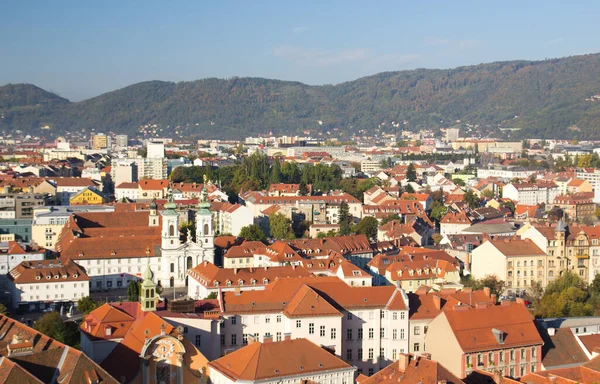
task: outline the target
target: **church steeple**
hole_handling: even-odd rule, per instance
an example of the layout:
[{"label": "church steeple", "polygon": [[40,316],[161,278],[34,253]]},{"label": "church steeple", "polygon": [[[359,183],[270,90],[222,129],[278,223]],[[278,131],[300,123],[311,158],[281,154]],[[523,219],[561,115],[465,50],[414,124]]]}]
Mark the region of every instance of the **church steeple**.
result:
[{"label": "church steeple", "polygon": [[173,195],[171,189],[169,188],[167,196],[167,203],[164,205],[165,211],[162,212],[162,250],[176,249],[180,246],[179,235],[179,215],[176,210],[177,206],[173,200]]},{"label": "church steeple", "polygon": [[156,284],[152,281],[153,274],[150,268],[149,259],[145,270],[142,276],[144,280],[141,285],[140,294],[140,302],[142,311],[147,312],[156,310]]},{"label": "church steeple", "polygon": [[210,250],[214,248],[214,235],[212,218],[212,214],[209,209],[211,205],[208,199],[208,194],[206,186],[207,184],[207,178],[204,174],[204,182],[197,207],[196,216],[196,241],[202,248]]},{"label": "church steeple", "polygon": [[149,222],[149,226],[154,227],[159,225],[159,220],[157,212],[157,205],[155,200],[154,198],[150,205]]}]

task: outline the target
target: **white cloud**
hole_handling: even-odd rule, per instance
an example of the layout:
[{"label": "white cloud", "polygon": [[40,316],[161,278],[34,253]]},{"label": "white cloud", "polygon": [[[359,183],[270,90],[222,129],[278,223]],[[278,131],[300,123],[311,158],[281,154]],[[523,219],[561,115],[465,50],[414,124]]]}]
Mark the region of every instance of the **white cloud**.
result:
[{"label": "white cloud", "polygon": [[564,42],[565,39],[563,37],[559,37],[561,38],[558,38],[546,41],[541,44],[542,47],[546,47],[556,45],[561,43]]},{"label": "white cloud", "polygon": [[366,49],[359,48],[355,49],[335,50],[321,50],[308,48],[300,46],[278,46],[273,49],[273,56],[278,57],[305,65],[319,67],[325,67],[335,65],[342,63],[353,62],[366,59],[368,57],[368,53]]},{"label": "white cloud", "polygon": [[298,33],[307,32],[312,30],[313,29],[307,26],[298,26],[294,28],[291,30],[295,33]]}]

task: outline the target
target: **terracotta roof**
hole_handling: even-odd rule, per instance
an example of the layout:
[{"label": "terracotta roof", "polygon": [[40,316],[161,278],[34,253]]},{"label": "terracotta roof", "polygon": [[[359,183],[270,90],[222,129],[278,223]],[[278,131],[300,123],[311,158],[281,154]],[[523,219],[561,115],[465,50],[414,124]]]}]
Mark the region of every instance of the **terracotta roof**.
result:
[{"label": "terracotta roof", "polygon": [[546,369],[550,369],[554,367],[572,364],[581,364],[589,360],[579,344],[575,336],[570,328],[556,328],[553,336],[549,336],[547,329],[540,329],[539,331],[544,343],[542,350],[542,363]]},{"label": "terracotta roof", "polygon": [[137,184],[139,184],[139,188],[143,190],[162,190],[168,188],[169,184],[169,180],[142,180]]},{"label": "terracotta roof", "polygon": [[135,320],[135,317],[121,309],[110,304],[104,304],[93,311],[85,317],[80,326],[80,330],[93,340],[103,340],[120,339],[124,337]]},{"label": "terracotta roof", "polygon": [[59,260],[48,259],[50,260],[30,261],[23,261],[9,272],[9,278],[16,284],[32,284],[36,283],[45,284],[49,282],[67,282],[90,281],[89,277],[80,266],[68,259],[64,263]]},{"label": "terracotta roof", "polygon": [[40,380],[23,368],[7,358],[0,357],[0,382],[3,383],[35,384],[43,384],[44,382]]},{"label": "terracotta roof", "polygon": [[123,182],[114,188],[117,189],[136,189],[136,191],[139,187],[138,182]]},{"label": "terracotta roof", "polygon": [[254,381],[305,374],[314,374],[318,372],[346,369],[350,371],[353,367],[329,352],[307,340],[301,338],[297,339],[263,343],[255,342],[237,350],[209,363],[209,367],[218,371],[234,381],[242,380],[247,381]]},{"label": "terracotta roof", "polygon": [[456,384],[464,383],[463,381],[438,362],[429,359],[424,356],[417,356],[401,353],[399,359],[371,376],[360,382],[360,384],[395,384],[399,383],[414,384],[437,384],[441,383]]},{"label": "terracotta roof", "polygon": [[262,286],[279,278],[286,277],[308,277],[313,275],[302,266],[285,266],[269,267],[247,268],[220,268],[205,260],[204,262],[188,270],[186,274],[206,287],[231,286]]},{"label": "terracotta roof", "polygon": [[[223,292],[223,299],[224,311],[230,313],[266,313],[274,311],[283,311],[299,291],[302,285],[306,285],[323,297],[327,299],[329,303],[338,309],[367,308],[385,308],[395,310],[405,310],[407,306],[402,299],[402,294],[394,286],[379,286],[375,287],[363,286],[349,286],[343,281],[337,277],[309,277],[307,278],[281,278],[269,284],[261,291],[243,291],[238,294],[231,292]],[[400,300],[394,300],[397,296]]]},{"label": "terracotta roof", "polygon": [[288,318],[308,317],[331,316],[342,316],[341,312],[340,312],[325,299],[322,297],[314,290],[307,285],[303,285],[293,297],[286,307],[283,312]]},{"label": "terracotta roof", "polygon": [[[523,304],[506,302],[500,305],[477,308],[469,307],[456,307],[451,311],[444,311],[439,316],[445,316],[460,346],[464,352],[471,352],[484,351],[492,349],[517,347],[524,346],[541,345],[543,342],[534,324],[532,316]],[[502,332],[504,336],[502,344],[495,338],[494,329]]]},{"label": "terracotta roof", "polygon": [[462,290],[448,289],[444,289],[439,292],[431,292],[426,289],[419,288],[416,292],[408,294],[410,305],[410,320],[429,319],[433,319],[441,312],[447,310],[453,310],[454,306],[459,304],[474,307],[479,303],[486,303],[489,305],[495,305],[497,300],[495,296],[491,295],[489,289],[483,290],[477,290],[473,291],[469,289]]},{"label": "terracotta roof", "polygon": [[[76,384],[90,382],[87,378],[91,377],[96,378],[100,383],[115,384],[119,383],[113,377],[79,350],[67,346],[27,326],[0,314],[0,357],[0,382],[19,383],[57,382],[69,384]],[[17,345],[29,349],[30,353],[16,356],[9,356],[10,345]],[[28,371],[29,375],[17,372],[7,361],[11,361],[19,365],[23,370]],[[24,381],[2,380],[7,373],[9,378],[20,378]],[[38,381],[31,380],[31,376],[35,376]],[[3,370],[11,368],[9,372]]]},{"label": "terracotta roof", "polygon": [[567,368],[553,369],[529,373],[519,379],[523,383],[534,384],[595,384],[600,382],[600,356],[596,356],[590,361],[579,366]]},{"label": "terracotta roof", "polygon": [[460,211],[462,212],[449,212],[444,216],[440,222],[442,224],[447,224],[445,223],[454,224],[470,224],[471,220],[469,219],[464,211]]},{"label": "terracotta roof", "polygon": [[65,178],[53,178],[50,180],[54,181],[57,187],[79,187],[94,186],[98,186],[99,183],[91,179],[87,178],[82,178],[69,177]]},{"label": "terracotta roof", "polygon": [[506,256],[530,256],[537,255],[535,256],[545,255],[545,252],[538,247],[534,242],[528,239],[507,238],[505,239],[487,240],[501,253]]}]

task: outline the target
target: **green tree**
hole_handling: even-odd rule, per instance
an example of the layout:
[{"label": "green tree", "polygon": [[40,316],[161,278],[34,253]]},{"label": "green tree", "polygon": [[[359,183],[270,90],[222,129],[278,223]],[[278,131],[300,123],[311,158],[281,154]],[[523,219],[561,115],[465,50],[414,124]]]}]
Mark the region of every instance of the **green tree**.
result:
[{"label": "green tree", "polygon": [[374,217],[370,216],[366,216],[359,221],[354,228],[354,232],[358,234],[362,234],[366,235],[368,239],[377,239],[378,220]]},{"label": "green tree", "polygon": [[480,202],[478,197],[476,196],[472,190],[468,190],[463,196],[463,201],[472,209],[479,207]]},{"label": "green tree", "polygon": [[259,226],[255,224],[250,224],[252,225],[246,226],[241,228],[240,232],[239,237],[246,239],[248,241],[259,241],[266,242],[267,238],[263,230]]},{"label": "green tree", "polygon": [[434,201],[431,206],[430,217],[432,219],[438,222],[445,216],[448,211],[448,207],[447,207],[443,204],[437,201]]},{"label": "green tree", "polygon": [[349,235],[351,232],[352,217],[349,212],[349,207],[346,202],[342,202],[339,207],[338,220],[340,226],[339,235]]},{"label": "green tree", "polygon": [[597,312],[598,302],[597,290],[599,289],[597,279],[594,280],[589,290],[586,284],[581,278],[571,271],[566,271],[559,277],[549,283],[541,299],[537,300],[535,304],[535,308],[536,316],[545,317],[554,317],[589,316],[593,315]]},{"label": "green tree", "polygon": [[139,300],[140,290],[140,284],[137,280],[133,280],[129,282],[127,289],[127,293],[128,301],[132,302],[136,302]]},{"label": "green tree", "polygon": [[505,285],[504,281],[500,280],[494,275],[487,275],[480,279],[473,279],[471,275],[462,278],[462,282],[465,287],[468,287],[474,290],[480,290],[486,287],[490,289],[491,294],[494,294],[498,297],[503,293]]},{"label": "green tree", "polygon": [[211,292],[206,298],[207,300],[211,300],[212,298],[212,300],[217,299],[218,295],[217,292]]},{"label": "green tree", "polygon": [[8,311],[5,305],[0,303],[0,315],[8,316]]},{"label": "green tree", "polygon": [[281,165],[279,161],[275,160],[272,165],[271,167],[269,179],[270,184],[276,184],[281,182],[282,178],[281,169]]},{"label": "green tree", "polygon": [[396,220],[400,221],[400,217],[397,213],[393,213],[387,215],[382,218],[380,225],[383,225],[388,223],[394,220]]},{"label": "green tree", "polygon": [[443,236],[442,235],[438,233],[434,233],[432,236],[432,239],[436,245],[440,245],[439,244],[443,238]]},{"label": "green tree", "polygon": [[464,180],[460,178],[453,178],[452,181],[455,184],[462,187],[466,186],[466,184]]},{"label": "green tree", "polygon": [[77,309],[85,314],[89,314],[89,313],[97,308],[101,305],[101,303],[95,301],[88,296],[87,296],[80,298],[77,303]]},{"label": "green tree", "polygon": [[270,233],[272,238],[279,239],[291,239],[295,238],[292,228],[292,222],[289,218],[284,215],[280,213],[270,214],[269,217]]},{"label": "green tree", "polygon": [[62,343],[78,348],[79,346],[79,332],[77,324],[73,322],[65,323],[58,312],[54,311],[45,314],[33,324],[33,328],[42,333]]},{"label": "green tree", "polygon": [[299,185],[299,194],[302,196],[307,196],[309,193],[309,191],[305,182],[303,181],[301,181]]},{"label": "green tree", "polygon": [[505,207],[509,209],[514,214],[516,208],[514,202],[512,201],[503,201],[500,205],[501,207]]},{"label": "green tree", "polygon": [[406,171],[406,177],[409,182],[415,182],[417,178],[417,175],[415,167],[413,163],[410,163]]},{"label": "green tree", "polygon": [[407,184],[404,189],[406,193],[415,193],[415,191],[411,184]]}]

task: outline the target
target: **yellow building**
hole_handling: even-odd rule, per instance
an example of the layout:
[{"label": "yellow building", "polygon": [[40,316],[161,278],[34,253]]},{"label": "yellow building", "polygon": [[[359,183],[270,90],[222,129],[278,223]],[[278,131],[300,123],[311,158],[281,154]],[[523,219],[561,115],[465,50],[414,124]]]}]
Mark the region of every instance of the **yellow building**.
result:
[{"label": "yellow building", "polygon": [[91,188],[87,188],[74,195],[70,199],[70,205],[99,205],[107,202],[106,197],[100,192]]}]

